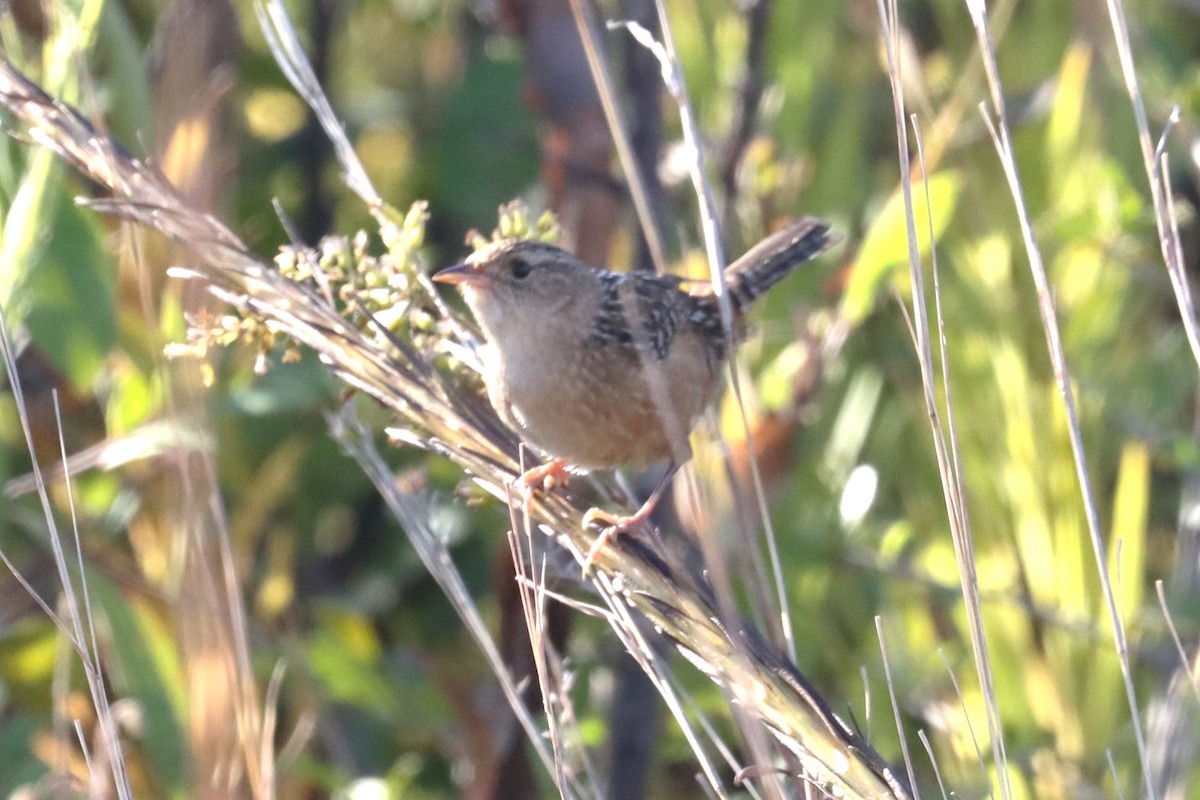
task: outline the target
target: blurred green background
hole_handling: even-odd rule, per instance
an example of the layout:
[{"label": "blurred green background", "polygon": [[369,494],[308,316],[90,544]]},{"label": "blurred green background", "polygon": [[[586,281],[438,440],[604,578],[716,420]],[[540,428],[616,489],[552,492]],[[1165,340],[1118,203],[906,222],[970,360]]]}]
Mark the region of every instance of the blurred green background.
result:
[{"label": "blurred green background", "polygon": [[[67,452],[97,454],[74,471],[74,499],[110,693],[121,700],[132,782],[139,797],[201,797],[202,767],[237,745],[228,718],[202,719],[196,687],[206,666],[187,612],[197,585],[180,569],[199,513],[187,494],[220,496],[244,605],[251,662],[261,692],[280,661],[287,665],[278,700],[279,798],[354,795],[375,778],[382,797],[496,797],[496,720],[505,710],[489,668],[359,470],[327,438],[324,417],[342,390],[311,357],[256,375],[249,348],[211,353],[210,387],[164,363],[163,346],[184,340],[188,291],[162,274],[187,259],[72,204],[94,189],[27,142],[0,138],[0,298],[15,342],[39,462],[59,459],[50,389],[60,392]],[[732,254],[783,218],[809,213],[830,219],[847,243],[767,298],[742,358],[755,403],[795,422],[769,475],[802,672],[895,763],[901,751],[887,708],[874,616],[881,616],[902,716],[923,789],[937,786],[915,731],[927,732],[947,786],[970,798],[987,792],[971,733],[989,753],[949,530],[911,338],[897,298],[909,295],[892,104],[873,3],[818,1],[770,5],[760,122],[737,172],[739,194],[725,214]],[[1010,773],[1018,797],[1132,796],[1142,780],[1058,396],[1011,196],[977,105],[989,97],[967,8],[954,0],[915,0],[900,5],[907,103],[921,125],[938,253],[954,407]],[[1159,579],[1192,664],[1200,628],[1196,374],[1157,242],[1147,181],[1105,5],[1000,1],[990,9],[1025,195],[1054,291],[1104,534],[1160,789],[1197,798],[1197,696],[1172,645],[1153,585]],[[220,216],[266,260],[288,238],[271,204],[276,198],[305,241],[373,226],[365,207],[340,185],[337,165],[265,46],[250,3],[16,2],[0,18],[4,54],[53,93],[81,107],[134,153],[148,155],[199,204]],[[526,23],[537,4],[365,0],[290,4],[337,112],[381,194],[398,207],[429,200],[428,265],[460,259],[467,229],[491,230],[499,204],[521,196],[537,209],[546,199],[543,153],[554,144],[532,95]],[[86,775],[73,737],[55,738],[53,720],[81,718],[88,737],[94,724],[85,686],[51,623],[7,572],[0,576],[0,795],[49,786],[51,767]],[[1176,103],[1183,112],[1167,146],[1188,265],[1195,268],[1200,88],[1200,11],[1194,3],[1140,0],[1125,5],[1155,135]],[[667,4],[696,113],[715,165],[739,113],[748,29],[736,3],[684,0]],[[460,477],[446,464],[399,448],[389,455],[407,480],[431,487],[431,514],[490,623],[501,626],[507,512],[493,504],[467,509],[451,492]],[[0,548],[53,604],[58,591],[42,510],[21,482],[31,464],[10,393],[0,403],[0,472],[6,481]],[[575,617],[567,643],[582,740],[604,763],[619,648],[600,621]],[[689,181],[678,167],[678,117],[664,96],[664,224],[674,257],[700,240]],[[687,743],[667,719],[656,740],[648,790],[652,797],[703,797]],[[821,381],[800,392],[812,325],[846,338],[821,361]],[[679,668],[699,705],[720,717],[724,700],[699,674]],[[614,261],[633,251],[632,214],[623,199]],[[604,33],[616,71],[622,70],[629,37]],[[59,523],[69,530],[64,485],[56,478],[51,493]],[[313,727],[295,753],[286,744],[298,724]]]}]

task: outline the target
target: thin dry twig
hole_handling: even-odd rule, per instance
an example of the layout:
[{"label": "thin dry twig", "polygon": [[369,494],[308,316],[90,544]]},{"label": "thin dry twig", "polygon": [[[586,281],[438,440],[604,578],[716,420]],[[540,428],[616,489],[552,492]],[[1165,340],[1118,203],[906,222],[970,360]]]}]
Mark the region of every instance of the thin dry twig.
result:
[{"label": "thin dry twig", "polygon": [[1085,519],[1121,671],[1147,797],[1155,800],[1156,792],[1150,767],[1124,627],[1120,617],[1105,555],[1105,549],[1069,369],[1063,348],[1054,299],[1026,203],[1012,141],[1005,102],[985,7],[981,0],[965,0],[977,35],[977,45],[983,59],[992,101],[991,115],[982,103],[979,109],[992,137],[1013,201],[1036,291],[1038,308],[1058,391],[1063,404]]},{"label": "thin dry twig", "polygon": [[[935,247],[933,247],[932,209],[926,209],[933,264],[935,306],[943,387],[947,410],[947,427],[944,431],[937,402],[929,319],[925,298],[924,278],[918,249],[903,88],[902,66],[898,48],[899,21],[896,0],[877,0],[887,56],[896,125],[902,194],[904,198],[913,304],[910,325],[921,370],[923,396],[932,431],[934,447],[947,510],[976,671],[985,701],[985,707],[1002,797],[1006,800],[1012,796],[1007,771],[1007,759],[979,592],[969,511],[966,501],[954,419]],[[928,178],[915,116],[912,121],[923,175]]]},{"label": "thin dry twig", "polygon": [[943,800],[949,800],[949,796],[942,778],[937,759],[927,735],[924,730],[920,730],[916,733],[925,748],[931,764],[934,770],[936,778]]},{"label": "thin dry twig", "polygon": [[499,680],[502,691],[544,767],[553,775],[556,760],[546,748],[540,729],[527,710],[520,696],[520,692],[467,587],[465,581],[428,523],[429,516],[425,501],[412,493],[403,490],[376,449],[371,434],[358,419],[353,407],[347,403],[338,413],[330,415],[327,420],[332,435],[347,454],[352,457],[372,482],[398,521],[427,571],[436,581],[482,652]]},{"label": "thin dry twig", "polygon": [[890,704],[892,709],[904,762],[908,773],[910,783],[914,788],[914,793],[919,800],[919,795],[916,791],[916,785],[913,763],[909,751],[895,691],[895,686],[892,676],[890,662],[887,651],[886,640],[883,629],[882,617],[876,615],[875,622],[878,640],[880,645],[881,660],[885,671],[885,682],[888,689]]},{"label": "thin dry twig", "polygon": [[1113,784],[1116,791],[1118,800],[1124,800],[1124,794],[1121,781],[1114,761],[1112,756],[1112,752],[1111,748],[1105,748],[1105,754],[1106,760],[1113,780]]},{"label": "thin dry twig", "polygon": [[[724,250],[715,199],[707,175],[702,141],[684,79],[665,6],[660,0],[655,0],[663,39],[659,43],[643,26],[628,22],[613,24],[627,30],[633,38],[655,55],[661,66],[664,84],[678,109],[688,160],[688,169],[699,204],[701,228],[714,293],[717,297],[724,329],[730,336],[732,329],[732,311],[726,287]],[[728,369],[730,384],[739,412],[743,443],[749,455],[748,462],[757,512],[764,525],[764,535],[772,570],[778,621],[769,620],[771,634],[778,637],[793,661],[796,653],[786,589],[774,528],[771,521],[760,469],[754,454],[753,439],[737,369],[731,360]]]},{"label": "thin dry twig", "polygon": [[618,157],[629,185],[631,195],[651,260],[659,274],[665,274],[667,270],[666,252],[654,211],[654,205],[644,177],[637,166],[638,162],[621,116],[620,108],[603,48],[597,40],[590,15],[582,0],[570,0],[570,5],[593,77]]},{"label": "thin dry twig", "polygon": [[[47,527],[51,549],[62,587],[66,616],[54,613],[48,604],[28,582],[4,553],[0,550],[0,559],[58,629],[79,657],[98,721],[97,736],[103,747],[103,764],[107,766],[114,788],[120,800],[131,800],[132,793],[118,730],[99,661],[99,651],[96,645],[94,619],[89,596],[77,593],[55,520],[47,488],[38,464],[29,421],[4,311],[0,307],[0,345],[5,371],[33,466],[33,474]],[[100,776],[89,759],[88,769],[94,785]],[[78,544],[78,532],[74,525],[75,511],[73,503],[71,509],[75,540]],[[76,550],[80,557],[78,567],[82,576],[84,569],[80,550]],[[87,621],[89,636],[85,636],[83,618]],[[84,745],[81,750],[87,758],[88,749]],[[62,443],[60,426],[60,447],[66,447]]]},{"label": "thin dry twig", "polygon": [[[966,702],[954,671],[943,650],[939,648],[938,653],[950,679],[959,707],[963,714],[963,718],[979,765],[981,778],[986,782],[988,774],[983,753],[967,710]],[[988,798],[994,797],[989,781],[988,784]]]},{"label": "thin dry twig", "polygon": [[1170,130],[1178,119],[1180,111],[1178,106],[1173,107],[1156,147],[1150,133],[1148,119],[1133,56],[1133,51],[1123,4],[1118,0],[1107,0],[1106,5],[1112,26],[1119,59],[1135,119],[1144,168],[1148,179],[1162,254],[1179,310],[1182,323],[1195,361],[1200,368],[1200,327],[1197,322],[1196,310],[1184,264],[1182,248],[1169,180],[1168,159],[1164,151]]},{"label": "thin dry twig", "polygon": [[[561,657],[547,635],[546,612],[548,599],[547,580],[549,570],[546,554],[535,544],[528,518],[519,521],[517,511],[521,504],[513,498],[509,501],[510,520],[509,543],[518,578],[519,595],[532,649],[533,661],[550,740],[554,753],[554,775],[563,798],[578,796],[601,797],[596,778],[597,772],[588,758],[586,749],[579,745],[579,727],[570,694],[570,683]],[[583,775],[588,781],[588,793],[584,793],[574,768],[568,769],[568,746],[582,766]],[[570,741],[564,735],[567,731],[571,734]]]},{"label": "thin dry twig", "polygon": [[1168,605],[1162,580],[1155,580],[1155,588],[1161,609],[1177,653],[1182,671],[1187,675],[1188,681],[1198,705],[1200,705],[1200,679],[1196,676],[1200,668],[1200,658],[1188,656],[1181,639]]}]

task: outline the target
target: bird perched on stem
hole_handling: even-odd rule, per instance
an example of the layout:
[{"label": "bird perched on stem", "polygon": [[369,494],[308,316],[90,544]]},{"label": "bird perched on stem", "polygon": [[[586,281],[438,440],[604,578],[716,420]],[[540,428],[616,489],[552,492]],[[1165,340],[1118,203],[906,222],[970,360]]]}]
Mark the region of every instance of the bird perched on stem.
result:
[{"label": "bird perched on stem", "polygon": [[800,265],[837,242],[826,223],[806,217],[765,238],[724,271],[733,318],[733,331],[724,330],[717,296],[709,283],[643,273],[622,273],[593,269],[562,248],[532,240],[503,239],[478,250],[464,263],[438,271],[432,278],[457,286],[485,334],[484,377],[491,405],[537,450],[552,459],[521,476],[526,489],[563,476],[567,466],[585,470],[668,461],[669,469],[645,503],[631,516],[616,517],[593,508],[583,523],[604,522],[606,529],[588,557],[588,564],[611,534],[643,525],[679,467],[691,457],[688,435],[715,394],[730,346],[741,335],[743,314],[754,300]]}]

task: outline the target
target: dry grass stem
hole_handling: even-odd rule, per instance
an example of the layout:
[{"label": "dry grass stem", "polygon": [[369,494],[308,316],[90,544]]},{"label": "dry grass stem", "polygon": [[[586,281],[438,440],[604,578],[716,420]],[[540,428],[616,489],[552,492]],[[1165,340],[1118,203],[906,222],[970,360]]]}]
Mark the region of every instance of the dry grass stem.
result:
[{"label": "dry grass stem", "polygon": [[[635,40],[652,53],[660,63],[665,87],[677,107],[692,186],[698,202],[701,232],[714,293],[718,300],[724,329],[730,337],[733,328],[732,313],[724,272],[726,263],[719,213],[708,174],[702,137],[692,108],[665,5],[661,0],[655,0],[663,41],[656,41],[649,31],[636,23],[628,22],[614,24],[626,29]],[[763,532],[772,569],[778,624],[772,619],[768,631],[794,662],[796,653],[790,610],[774,528],[770,518],[761,472],[755,456],[748,415],[735,362],[730,360],[728,372],[742,427],[742,444],[745,448],[758,517],[763,522]],[[719,597],[730,596],[728,588],[718,584]],[[735,500],[741,501],[741,494],[735,490]],[[730,462],[726,457],[726,470]]]},{"label": "dry grass stem", "polygon": [[[957,446],[936,260],[936,248],[932,248],[934,269],[934,292],[943,387],[948,417],[947,429],[943,428],[938,405],[923,270],[918,250],[914,204],[912,193],[911,159],[903,90],[902,62],[899,56],[899,18],[895,0],[879,0],[878,5],[892,91],[900,170],[900,185],[904,200],[913,306],[910,322],[920,367],[925,406],[929,419],[965,607],[976,672],[984,698],[995,763],[999,777],[1001,796],[1007,800],[1013,796],[1007,773],[1007,758],[982,612],[970,522]],[[922,156],[918,127],[914,117],[913,125],[918,145],[918,155]],[[922,158],[920,163],[922,176],[928,178],[927,168]],[[926,210],[933,242],[931,209]]]},{"label": "dry grass stem", "polygon": [[913,762],[909,751],[895,690],[886,644],[886,638],[884,634],[882,618],[877,615],[875,619],[876,632],[880,646],[881,660],[885,673],[885,682],[888,689],[890,705],[892,709],[904,763],[907,771],[910,783],[914,788],[914,795],[919,800],[920,796],[916,789],[916,783]]},{"label": "dry grass stem", "polygon": [[1156,800],[1156,791],[1146,752],[1146,744],[1128,650],[1125,630],[1120,617],[1104,551],[1104,544],[1082,436],[1071,377],[1063,348],[1054,299],[1026,203],[1013,147],[1005,102],[985,7],[980,0],[966,0],[977,35],[977,45],[984,63],[992,100],[991,115],[981,103],[980,111],[991,135],[1012,197],[1037,294],[1038,307],[1059,394],[1063,404],[1084,514],[1122,676],[1147,797]]},{"label": "dry grass stem", "polygon": [[1167,156],[1164,152],[1168,135],[1179,115],[1179,108],[1175,105],[1156,146],[1152,138],[1139,80],[1137,75],[1124,7],[1120,0],[1107,0],[1106,5],[1112,26],[1122,73],[1133,110],[1144,167],[1148,179],[1162,254],[1179,310],[1181,319],[1194,360],[1200,368],[1200,328],[1197,321],[1196,310],[1187,276],[1172,193],[1168,179],[1169,173]]},{"label": "dry grass stem", "polygon": [[581,0],[570,0],[570,6],[597,90],[619,160],[629,186],[630,194],[651,259],[658,274],[664,274],[667,270],[666,249],[657,223],[645,178],[638,168],[633,146],[622,118],[620,108],[604,49],[597,39],[590,11]]},{"label": "dry grass stem", "polygon": [[[63,548],[46,484],[37,461],[32,434],[4,311],[0,308],[0,345],[6,374],[28,450],[33,458],[33,474],[47,529],[49,541],[63,594],[63,614],[56,614],[1,550],[0,559],[53,623],[79,658],[97,718],[97,745],[102,757],[94,765],[88,755],[89,751],[81,730],[76,729],[94,792],[97,783],[105,773],[120,800],[131,800],[132,795],[117,723],[108,694],[96,643],[94,615],[86,588],[86,572],[78,542],[78,530],[73,526],[78,558],[75,563],[84,590],[77,591],[74,578]],[[55,409],[59,427],[60,448],[64,447],[61,436],[61,426],[56,397]],[[71,509],[73,524],[75,519],[73,503]],[[67,474],[66,479],[69,488],[71,479]]]}]

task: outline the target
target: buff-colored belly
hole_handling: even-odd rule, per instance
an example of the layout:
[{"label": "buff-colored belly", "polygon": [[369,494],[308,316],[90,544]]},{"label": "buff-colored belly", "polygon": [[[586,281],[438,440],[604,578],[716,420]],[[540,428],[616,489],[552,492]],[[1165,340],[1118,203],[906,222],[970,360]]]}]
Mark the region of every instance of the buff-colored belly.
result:
[{"label": "buff-colored belly", "polygon": [[[612,467],[627,463],[642,465],[659,460],[685,461],[691,454],[686,440],[695,422],[711,400],[717,385],[717,366],[706,359],[698,341],[684,335],[673,342],[672,358],[640,364],[630,358],[613,358],[612,352],[598,351],[586,354],[577,363],[560,365],[558,369],[521,369],[519,364],[505,364],[492,378],[493,399],[503,402],[526,442],[548,455],[566,459],[570,464],[587,469]],[[553,376],[552,380],[538,380],[539,376]]]}]

